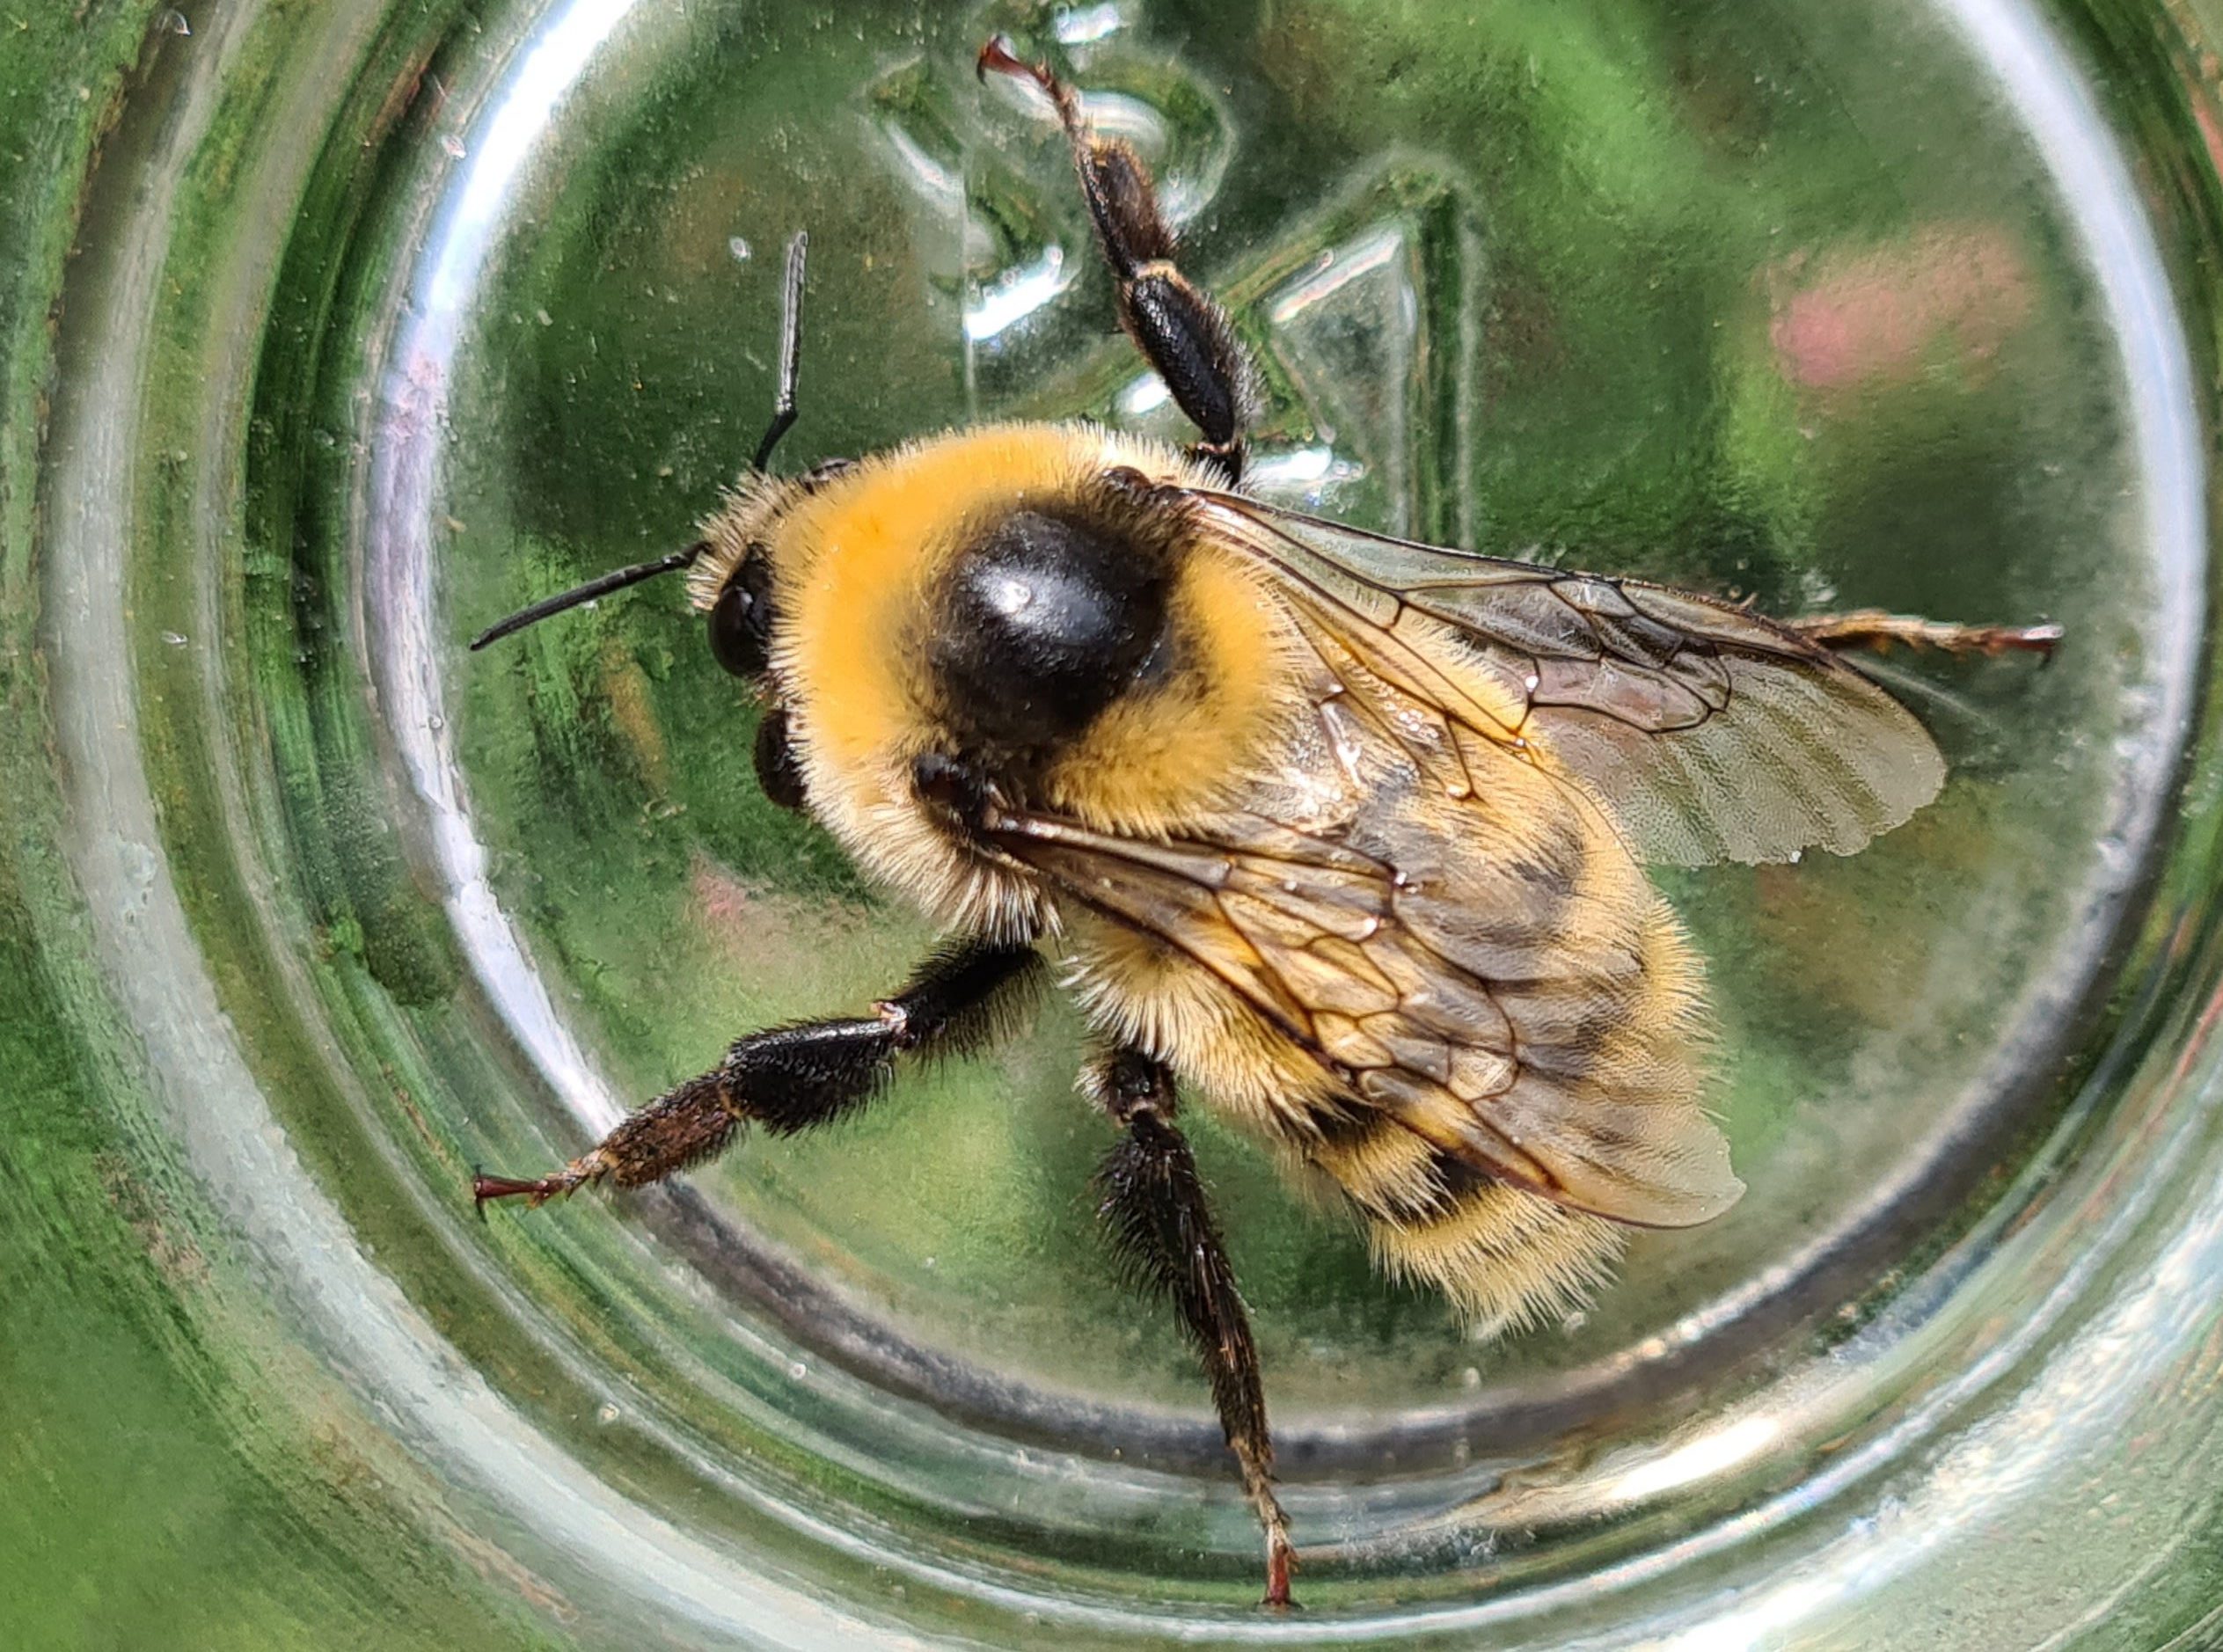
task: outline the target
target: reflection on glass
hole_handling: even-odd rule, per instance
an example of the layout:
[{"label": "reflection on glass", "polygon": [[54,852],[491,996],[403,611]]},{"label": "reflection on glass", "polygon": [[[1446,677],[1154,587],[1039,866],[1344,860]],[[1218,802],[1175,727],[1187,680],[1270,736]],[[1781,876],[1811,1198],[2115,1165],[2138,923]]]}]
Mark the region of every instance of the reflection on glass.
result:
[{"label": "reflection on glass", "polygon": [[[2066,7],[2105,92],[2022,4],[1573,4],[795,9],[333,2],[194,15],[123,109],[54,303],[63,322],[33,554],[4,559],[11,657],[37,658],[52,708],[4,749],[50,883],[26,922],[84,1027],[115,1024],[78,1117],[121,1120],[90,1188],[135,1268],[130,1325],[177,1326],[201,1392],[272,1436],[149,1424],[167,1486],[284,1481],[284,1518],[406,1597],[425,1553],[467,1553],[454,1595],[593,1634],[1125,1644],[1210,1626],[1227,1640],[1647,1634],[1691,1647],[1852,1633],[1868,1601],[2002,1645],[2168,1572],[2213,1481],[2212,1357],[2192,1312],[2223,1245],[2209,1119],[2212,878],[2170,800],[2213,789],[2191,727],[2205,581],[2201,441],[2211,376],[2182,336],[2216,259],[2176,193],[2212,172],[2191,121],[2212,88],[2158,7]],[[1707,958],[1720,1009],[1716,1100],[1751,1196],[1711,1228],[1638,1238],[1621,1278],[1560,1324],[1498,1344],[1373,1275],[1360,1239],[1194,1108],[1266,1355],[1308,1568],[1302,1619],[1251,1614],[1252,1534],[1186,1360],[1102,1272],[1085,1187],[1104,1138],[1069,1087],[1076,1028],[1058,1010],[1006,1052],[931,1074],[829,1140],[750,1141],[681,1193],[472,1222],[468,1169],[551,1159],[752,1027],[870,1002],[925,937],[752,783],[752,720],[673,590],[652,585],[472,660],[459,640],[523,600],[682,543],[739,467],[767,404],[779,260],[751,254],[808,227],[815,265],[795,466],[988,417],[1086,417],[1179,436],[1179,417],[1115,333],[1061,144],[1042,109],[971,72],[990,29],[1051,54],[1166,173],[1191,253],[1262,359],[1260,488],[1371,528],[1722,590],[1781,612],[1830,604],[2068,624],[2072,643],[2044,673],[1900,657],[1876,667],[1936,730],[1955,766],[1941,801],[1858,859],[1660,875]],[[98,1429],[44,1431],[56,1480],[115,1485]],[[55,1363],[142,1393],[91,1344]]]}]

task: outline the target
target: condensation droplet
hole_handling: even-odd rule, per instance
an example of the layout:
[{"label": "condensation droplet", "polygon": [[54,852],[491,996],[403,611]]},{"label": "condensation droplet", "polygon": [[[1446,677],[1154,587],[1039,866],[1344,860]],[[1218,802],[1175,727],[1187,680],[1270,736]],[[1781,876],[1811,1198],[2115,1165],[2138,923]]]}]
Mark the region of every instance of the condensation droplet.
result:
[{"label": "condensation droplet", "polygon": [[737,235],[729,238],[728,245],[729,253],[737,262],[746,262],[752,257],[752,249],[745,238]]},{"label": "condensation droplet", "polygon": [[463,141],[452,133],[442,135],[440,140],[440,144],[444,152],[453,159],[461,160],[467,155],[467,150]]}]

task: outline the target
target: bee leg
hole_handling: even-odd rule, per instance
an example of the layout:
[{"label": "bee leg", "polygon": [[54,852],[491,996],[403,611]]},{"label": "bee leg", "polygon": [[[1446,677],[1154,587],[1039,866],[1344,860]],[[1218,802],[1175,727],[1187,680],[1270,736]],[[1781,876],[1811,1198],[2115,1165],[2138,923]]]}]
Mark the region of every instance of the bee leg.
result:
[{"label": "bee leg", "polygon": [[2012,652],[2035,653],[2048,661],[2064,636],[2063,628],[2056,624],[2030,626],[1967,625],[1894,614],[1878,609],[1803,617],[1785,623],[1818,645],[1836,650],[1863,648],[1882,652],[1894,646],[1935,650],[1953,654],[1995,657]]},{"label": "bee leg", "polygon": [[1126,142],[1098,136],[1088,126],[1077,95],[1043,65],[1023,62],[998,37],[982,48],[976,66],[984,77],[991,69],[1030,79],[1051,98],[1067,136],[1101,250],[1115,280],[1117,312],[1122,327],[1203,436],[1190,453],[1221,470],[1231,485],[1239,479],[1245,458],[1244,428],[1256,401],[1256,371],[1224,310],[1176,267],[1174,236],[1160,212],[1149,172]]},{"label": "bee leg", "polygon": [[684,1082],[621,1122],[601,1143],[554,1173],[530,1181],[474,1174],[472,1192],[477,1202],[520,1196],[534,1206],[605,1178],[625,1188],[652,1183],[718,1154],[744,1124],[754,1122],[777,1135],[792,1134],[842,1115],[873,1099],[891,1079],[897,1058],[966,1053],[1004,1035],[1027,1005],[1045,971],[1033,947],[965,940],[940,949],[920,966],[901,992],[878,1005],[872,1017],[807,1023],[761,1032],[735,1042],[719,1067]]},{"label": "bee leg", "polygon": [[1137,1288],[1171,1299],[1204,1368],[1227,1443],[1239,1465],[1245,1488],[1264,1530],[1267,1563],[1266,1605],[1286,1608],[1295,1558],[1285,1517],[1274,1492],[1273,1458],[1257,1354],[1245,1309],[1188,1144],[1173,1120],[1175,1104],[1173,1076],[1163,1064],[1130,1047],[1094,1058],[1084,1073],[1083,1086],[1126,1132],[1097,1172],[1099,1208],[1123,1277]]}]

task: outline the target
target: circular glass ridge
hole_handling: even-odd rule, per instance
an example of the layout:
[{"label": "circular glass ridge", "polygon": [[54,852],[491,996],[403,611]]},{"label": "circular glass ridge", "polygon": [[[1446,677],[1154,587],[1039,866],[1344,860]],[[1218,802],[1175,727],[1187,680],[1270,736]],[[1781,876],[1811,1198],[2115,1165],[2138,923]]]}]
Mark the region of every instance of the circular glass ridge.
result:
[{"label": "circular glass ridge", "polygon": [[[1616,1297],[1562,1357],[1459,1349],[1410,1306],[1348,1333],[1352,1363],[1394,1366],[1408,1335],[1444,1383],[1382,1407],[1297,1371],[1279,1422],[1292,1514],[1313,1556],[1293,1618],[1250,1612],[1254,1539],[1201,1404],[1172,1363],[1116,1349],[1099,1385],[1023,1346],[1012,1363],[903,1305],[888,1271],[827,1249],[827,1211],[765,1195],[751,1166],[618,1206],[472,1224],[458,1154],[523,1169],[613,1120],[635,1086],[603,1076],[610,1003],[581,995],[568,930],[530,915],[545,884],[473,811],[504,738],[457,646],[494,584],[464,510],[498,494],[473,426],[526,369],[490,337],[558,323],[507,311],[508,269],[565,214],[566,171],[603,138],[643,144],[631,99],[718,29],[671,8],[575,0],[446,31],[365,4],[230,11],[164,40],[101,160],[69,283],[41,492],[40,589],[62,857],[84,910],[81,947],[135,1048],[128,1085],[196,1189],[228,1294],[202,1314],[238,1380],[273,1346],[309,1349],[314,1393],[400,1446],[413,1506],[457,1510],[596,1622],[801,1647],[917,1635],[1032,1645],[1047,1624],[1086,1644],[1187,1637],[1310,1642],[1486,1634],[1506,1646],[1649,1636],[1706,1646],[1839,1634],[1883,1597],[1910,1626],[1948,1623],[1956,1587],[2007,1605],[2030,1546],[2088,1613],[2172,1566],[2210,1496],[2205,1283],[2219,1276],[2209,841],[2207,748],[2195,742],[2205,585],[2205,406],[2140,194],[2068,52],[2026,7],[1955,0],[1932,19],[1994,86],[2045,175],[2113,364],[2139,560],[2100,635],[2138,657],[2099,678],[2096,830],[1994,1044],[1921,1144],[1764,1261],[1694,1247],[1692,1305],[1661,1317]],[[705,862],[690,886],[842,954],[888,963],[900,948],[832,882],[823,911]],[[1241,108],[1194,109],[1115,57],[1139,107],[1197,123],[1199,211],[1235,169],[1210,136]],[[2013,765],[1984,742],[2018,683],[1932,698],[1981,781]],[[2113,1543],[2066,1554],[2062,1509],[2097,1507],[2132,1464],[2143,1484]],[[1298,486],[1397,469],[1298,435],[1279,454]],[[1019,259],[955,325],[977,344],[1035,273],[1056,294],[1063,261]],[[622,723],[632,681],[603,632],[530,681],[597,674]],[[1358,481],[1340,503],[1454,523],[1477,504]],[[1364,164],[1330,251],[1362,266],[1379,235]],[[1331,318],[1269,252],[1240,301]],[[879,82],[865,101],[924,124],[943,91]],[[1079,379],[995,393],[1089,408],[1091,356]],[[1358,1311],[1330,1305],[1300,1322],[1325,1347]],[[921,33],[930,66],[976,18]],[[1638,1297],[1680,1252],[1634,1260]],[[969,394],[1012,367],[976,351]],[[1858,862],[1815,873],[1859,895]],[[903,1104],[918,1130],[947,1093]],[[1786,1150],[1787,1180],[1831,1142]],[[1293,327],[1290,360],[1331,345]],[[1383,186],[1409,204],[1423,167]],[[344,886],[354,932],[319,880]]]}]

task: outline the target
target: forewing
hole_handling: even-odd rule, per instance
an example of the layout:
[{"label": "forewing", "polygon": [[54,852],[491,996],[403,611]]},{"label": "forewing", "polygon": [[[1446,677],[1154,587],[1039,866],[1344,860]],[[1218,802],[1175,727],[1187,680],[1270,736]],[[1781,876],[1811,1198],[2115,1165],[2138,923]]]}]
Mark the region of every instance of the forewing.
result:
[{"label": "forewing", "polygon": [[[1042,816],[1002,813],[990,823],[994,843],[1087,906],[1178,951],[1324,1064],[1359,1106],[1379,1109],[1457,1159],[1568,1205],[1624,1222],[1675,1227],[1710,1219],[1740,1195],[1720,1132],[1695,1105],[1686,991],[1658,971],[1658,925],[1678,950],[1671,919],[1610,833],[1597,844],[1564,818],[1556,847],[1510,819],[1492,820],[1480,798],[1456,804],[1434,788],[1376,800],[1365,851],[1247,814],[1217,819],[1203,836],[1171,842],[1143,842]],[[1559,851],[1600,851],[1627,874],[1610,890]],[[1444,822],[1426,815],[1431,805],[1474,817]],[[1566,798],[1563,786],[1539,779],[1545,796]]]},{"label": "forewing", "polygon": [[[1223,493],[1190,496],[1206,530],[1278,572],[1308,638],[1332,670],[1369,678],[1497,745],[1580,778],[1606,804],[1637,855],[1677,865],[1783,860],[1815,846],[1847,854],[1929,802],[1943,782],[1944,762],[1920,722],[1882,689],[1825,649],[1762,617],[1712,599],[1636,581],[1611,579],[1382,537]],[[1447,762],[1415,749],[1416,761]]]}]

